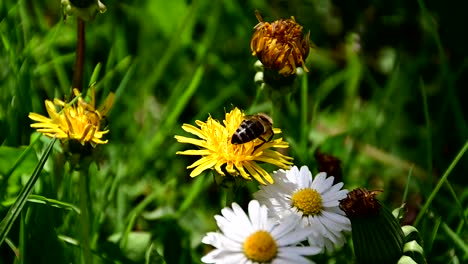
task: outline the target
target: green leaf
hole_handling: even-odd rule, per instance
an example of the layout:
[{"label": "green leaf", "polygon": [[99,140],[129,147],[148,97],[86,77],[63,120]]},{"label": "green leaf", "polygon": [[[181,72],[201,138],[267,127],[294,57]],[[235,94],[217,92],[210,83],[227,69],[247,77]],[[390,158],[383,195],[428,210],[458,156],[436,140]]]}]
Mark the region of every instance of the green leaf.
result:
[{"label": "green leaf", "polygon": [[[145,259],[146,252],[150,245],[151,241],[151,234],[148,232],[130,232],[128,235],[128,239],[132,243],[127,243],[123,246],[122,250],[124,255],[129,259],[136,262],[140,262]],[[121,238],[122,234],[118,233],[119,234],[114,234],[107,239],[110,241],[116,243],[118,243]]]},{"label": "green leaf", "polygon": [[153,242],[150,247],[148,249],[146,253],[146,257],[145,264],[164,264],[166,263],[163,257],[157,250],[155,245]]},{"label": "green leaf", "polygon": [[29,175],[34,168],[37,163],[37,158],[32,151],[35,143],[41,137],[39,136],[32,140],[31,144],[26,148],[22,147],[16,148],[4,146],[0,146],[0,179],[4,184],[0,188],[0,193],[17,193],[20,187],[13,184],[8,184],[9,179],[15,179],[23,175],[27,174]]},{"label": "green leaf", "polygon": [[17,199],[11,208],[10,208],[5,217],[0,223],[0,245],[2,244],[16,219],[19,215],[33,189],[35,184],[39,177],[45,163],[51,152],[53,146],[57,138],[53,138],[55,139],[51,140],[35,169],[31,177],[26,184],[20,193]]},{"label": "green leaf", "polygon": [[[157,26],[159,30],[161,30],[166,38],[169,38],[177,29],[182,21],[180,18],[183,17],[191,11],[185,0],[177,0],[175,1],[151,1],[146,10],[152,19],[148,21],[153,26]],[[185,31],[185,33],[179,36],[184,43],[190,43],[190,31]]]},{"label": "green leaf", "polygon": [[[50,206],[73,211],[77,213],[77,214],[81,214],[81,213],[80,209],[76,206],[72,204],[64,202],[59,200],[53,199],[38,195],[30,195],[29,199],[28,197],[28,202],[40,204],[50,205]],[[6,207],[13,205],[15,203],[15,199],[11,199],[4,201],[0,202],[0,205]]]}]

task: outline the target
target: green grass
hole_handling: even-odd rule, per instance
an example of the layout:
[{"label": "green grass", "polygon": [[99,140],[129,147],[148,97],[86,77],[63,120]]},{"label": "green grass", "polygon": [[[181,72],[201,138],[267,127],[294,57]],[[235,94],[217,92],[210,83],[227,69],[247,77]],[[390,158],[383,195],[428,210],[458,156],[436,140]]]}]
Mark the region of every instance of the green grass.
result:
[{"label": "green grass", "polygon": [[[464,106],[468,63],[465,52],[467,39],[457,18],[463,19],[466,3],[438,5],[436,1],[374,1],[365,5],[346,1],[328,10],[322,1],[181,1],[106,1],[107,11],[86,24],[86,45],[84,81],[86,87],[96,81],[98,105],[111,90],[116,95],[114,105],[107,118],[109,125],[108,144],[98,147],[96,159],[84,176],[72,170],[60,144],[55,143],[49,155],[47,148],[51,139],[39,136],[30,126],[29,112],[45,114],[44,100],[70,98],[75,56],[77,23],[74,16],[63,20],[59,1],[24,1],[2,0],[0,4],[0,217],[0,263],[84,263],[85,259],[98,263],[177,263],[200,263],[200,258],[211,249],[200,241],[206,233],[217,229],[214,217],[227,204],[224,190],[217,186],[210,171],[191,179],[186,167],[198,158],[174,153],[191,148],[174,140],[174,135],[188,135],[180,128],[183,123],[194,124],[195,120],[223,119],[224,113],[237,106],[249,114],[260,112],[270,113],[290,145],[289,153],[297,166],[307,165],[315,174],[319,168],[313,154],[318,149],[342,160],[343,180],[348,191],[358,187],[385,190],[377,197],[391,209],[407,203],[405,222],[416,226],[420,233],[428,263],[464,263],[468,261],[467,189],[468,108]],[[307,30],[316,46],[307,59],[309,73],[297,79],[290,91],[273,98],[254,83],[254,61],[249,44],[256,21],[254,10],[259,9],[267,21],[293,16]],[[350,235],[346,245],[332,254],[312,257],[318,263],[354,263]],[[256,182],[248,182],[234,199],[244,206],[257,188]],[[79,205],[85,192],[90,202]],[[357,45],[361,46],[358,53],[349,51]]]}]

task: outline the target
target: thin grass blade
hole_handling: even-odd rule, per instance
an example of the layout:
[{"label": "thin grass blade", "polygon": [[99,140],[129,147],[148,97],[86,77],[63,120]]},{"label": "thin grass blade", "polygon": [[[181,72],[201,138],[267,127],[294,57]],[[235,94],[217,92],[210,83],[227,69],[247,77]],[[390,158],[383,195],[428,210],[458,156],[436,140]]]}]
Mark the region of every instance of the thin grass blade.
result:
[{"label": "thin grass blade", "polygon": [[35,169],[32,175],[20,193],[17,199],[8,212],[4,219],[0,223],[0,245],[2,244],[6,237],[13,224],[21,212],[31,193],[37,180],[38,180],[40,174],[46,161],[50,154],[56,139],[55,137],[53,140],[51,140]]}]

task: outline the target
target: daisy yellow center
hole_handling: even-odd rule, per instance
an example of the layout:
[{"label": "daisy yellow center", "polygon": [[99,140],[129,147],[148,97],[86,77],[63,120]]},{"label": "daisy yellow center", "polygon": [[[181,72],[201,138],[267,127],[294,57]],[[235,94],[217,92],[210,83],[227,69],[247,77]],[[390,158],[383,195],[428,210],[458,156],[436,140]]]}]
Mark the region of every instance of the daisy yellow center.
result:
[{"label": "daisy yellow center", "polygon": [[247,238],[243,244],[243,250],[246,257],[254,262],[263,263],[271,262],[277,255],[278,249],[276,242],[273,238],[269,232],[264,231],[260,230],[252,234]]},{"label": "daisy yellow center", "polygon": [[311,215],[311,216],[320,214],[323,208],[321,195],[314,189],[309,188],[305,188],[298,191],[293,194],[291,198],[292,206],[296,208],[300,211],[307,216]]}]

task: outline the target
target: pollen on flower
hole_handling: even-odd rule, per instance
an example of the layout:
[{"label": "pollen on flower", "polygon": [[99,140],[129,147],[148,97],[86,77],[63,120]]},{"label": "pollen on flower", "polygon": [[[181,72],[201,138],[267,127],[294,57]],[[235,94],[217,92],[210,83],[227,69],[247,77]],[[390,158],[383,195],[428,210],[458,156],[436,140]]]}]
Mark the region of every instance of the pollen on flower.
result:
[{"label": "pollen on flower", "polygon": [[292,206],[296,208],[297,210],[301,212],[306,216],[310,216],[319,215],[322,211],[323,208],[322,203],[322,199],[319,193],[314,189],[308,188],[304,188],[294,193],[291,198]]},{"label": "pollen on flower", "polygon": [[256,263],[268,263],[275,258],[278,252],[278,248],[276,242],[273,238],[270,233],[262,230],[260,230],[250,235],[244,242],[243,245],[243,250],[246,257]]},{"label": "pollen on flower", "polygon": [[309,53],[310,47],[309,32],[303,36],[303,27],[296,22],[293,16],[289,19],[280,19],[270,23],[264,21],[261,15],[257,11],[256,16],[259,22],[254,28],[255,29],[250,44],[253,56],[257,56],[265,68],[276,71],[281,75],[288,76],[295,74],[297,67],[302,66],[307,73],[308,70],[305,65],[305,61]]}]

